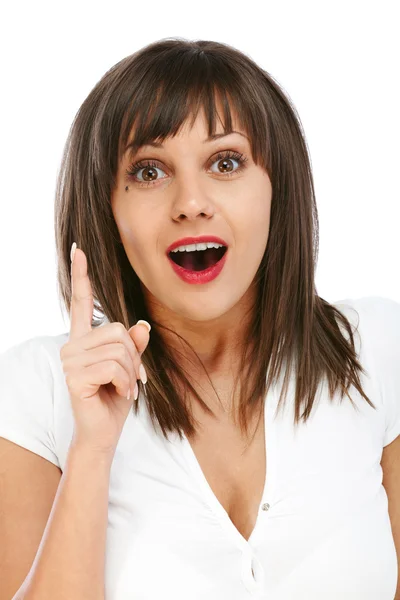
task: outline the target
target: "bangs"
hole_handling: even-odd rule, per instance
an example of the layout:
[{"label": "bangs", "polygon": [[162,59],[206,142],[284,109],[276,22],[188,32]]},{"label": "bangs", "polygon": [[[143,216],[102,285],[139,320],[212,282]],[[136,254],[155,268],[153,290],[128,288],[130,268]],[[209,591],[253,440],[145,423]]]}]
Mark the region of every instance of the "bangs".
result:
[{"label": "bangs", "polygon": [[[232,71],[232,65],[225,62],[219,57],[207,55],[203,52],[186,52],[169,58],[164,55],[160,61],[155,60],[140,81],[129,87],[133,90],[126,110],[123,116],[119,144],[119,162],[126,154],[131,158],[141,146],[151,143],[163,143],[167,137],[174,137],[188,120],[191,129],[202,108],[208,125],[208,141],[221,137],[222,133],[216,134],[218,122],[222,124],[224,135],[231,133],[236,127],[240,127],[249,138],[254,162],[258,162],[267,149],[260,146],[260,129],[266,120],[262,107],[254,101],[254,95],[245,93],[245,83],[240,73]],[[222,108],[222,116],[217,109],[217,101]]]}]

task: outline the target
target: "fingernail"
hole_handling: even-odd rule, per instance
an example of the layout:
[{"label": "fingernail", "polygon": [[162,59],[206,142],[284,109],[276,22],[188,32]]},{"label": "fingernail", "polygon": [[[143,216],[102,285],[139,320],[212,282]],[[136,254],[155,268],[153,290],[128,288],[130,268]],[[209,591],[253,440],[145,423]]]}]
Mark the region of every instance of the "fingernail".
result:
[{"label": "fingernail", "polygon": [[70,253],[71,263],[73,263],[74,256],[77,245],[76,242],[73,242]]},{"label": "fingernail", "polygon": [[138,385],[136,380],[134,391],[134,400],[137,400],[138,396]]},{"label": "fingernail", "polygon": [[141,324],[145,325],[148,329],[149,333],[151,329],[151,326],[147,321],[143,320],[139,320],[136,324]]},{"label": "fingernail", "polygon": [[147,382],[147,375],[144,367],[143,364],[140,364],[139,371],[140,378],[143,384],[146,384]]}]

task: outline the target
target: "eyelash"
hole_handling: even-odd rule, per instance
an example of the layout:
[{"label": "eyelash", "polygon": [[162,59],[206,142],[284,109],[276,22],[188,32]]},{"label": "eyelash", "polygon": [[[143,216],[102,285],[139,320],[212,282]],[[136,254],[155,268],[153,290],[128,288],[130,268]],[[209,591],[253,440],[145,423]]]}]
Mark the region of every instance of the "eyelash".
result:
[{"label": "eyelash", "polygon": [[[158,183],[158,179],[151,182],[136,181],[134,178],[139,171],[147,167],[154,167],[163,170],[157,161],[146,160],[144,161],[139,161],[131,165],[126,171],[129,180],[132,180],[141,187],[147,187]],[[220,152],[215,159],[210,162],[210,166],[216,162],[223,159],[232,158],[238,162],[239,164],[238,168],[234,171],[229,173],[221,174],[222,177],[228,177],[236,174],[242,171],[245,167],[245,163],[248,159],[242,154],[235,151],[226,151],[224,152]]]}]

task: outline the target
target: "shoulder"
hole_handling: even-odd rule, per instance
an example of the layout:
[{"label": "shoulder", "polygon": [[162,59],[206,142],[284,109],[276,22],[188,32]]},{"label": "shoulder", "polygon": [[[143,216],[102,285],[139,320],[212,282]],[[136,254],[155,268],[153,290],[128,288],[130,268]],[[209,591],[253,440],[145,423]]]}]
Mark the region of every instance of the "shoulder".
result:
[{"label": "shoulder", "polygon": [[375,349],[375,353],[380,350],[390,354],[399,347],[400,333],[400,303],[392,299],[381,296],[366,296],[357,298],[349,298],[337,301],[333,303],[350,321],[359,333],[364,344],[368,344],[372,341]]},{"label": "shoulder", "polygon": [[362,360],[368,368],[372,369],[374,378],[380,381],[381,385],[387,388],[390,385],[400,386],[400,371],[399,367],[400,359],[400,303],[390,298],[379,296],[366,296],[357,298],[349,298],[332,303],[349,319],[356,336],[356,346]]},{"label": "shoulder", "polygon": [[15,399],[15,403],[21,402],[25,399],[29,399],[37,391],[36,408],[40,407],[42,394],[46,390],[51,396],[55,385],[63,374],[60,356],[61,347],[67,342],[68,333],[52,336],[36,336],[17,343],[0,352],[0,403],[9,403],[11,397]]},{"label": "shoulder", "polygon": [[62,383],[63,373],[59,354],[61,347],[67,339],[67,334],[62,334],[58,336],[37,336],[15,344],[0,353],[0,436],[5,438],[42,456],[60,467],[59,456],[56,444],[55,425],[55,417],[60,411],[54,409],[58,406],[56,400],[61,397],[59,389]]},{"label": "shoulder", "polygon": [[334,305],[341,309],[356,311],[361,310],[363,314],[378,315],[383,315],[388,311],[392,313],[392,315],[399,317],[400,313],[400,303],[390,298],[381,296],[377,296],[366,296],[355,298],[349,298],[338,300],[332,303]]},{"label": "shoulder", "polygon": [[367,373],[375,391],[374,400],[381,405],[384,411],[385,430],[383,437],[383,448],[391,443],[400,433],[400,303],[390,298],[379,296],[367,296],[359,298],[342,300],[337,303],[339,310],[343,307],[346,314],[356,327],[360,344],[360,360]]},{"label": "shoulder", "polygon": [[7,380],[6,373],[9,368],[16,374],[21,368],[20,375],[22,377],[30,371],[35,374],[36,379],[39,375],[45,381],[51,379],[58,371],[57,367],[60,360],[60,352],[61,348],[66,342],[68,338],[68,333],[53,336],[47,335],[34,337],[24,340],[13,345],[0,352],[0,367],[3,383]]},{"label": "shoulder", "polygon": [[400,303],[387,297],[373,296],[359,298],[356,303],[356,308],[358,309],[360,317],[360,334],[364,340],[365,345],[373,355],[376,363],[379,367],[383,375],[390,374],[390,376],[397,375],[396,380],[400,383],[400,370],[398,369],[400,356]]},{"label": "shoulder", "polygon": [[381,296],[364,296],[366,297],[361,297],[354,300],[355,306],[359,308],[364,313],[374,318],[389,320],[387,319],[400,319],[400,303],[390,298]]}]

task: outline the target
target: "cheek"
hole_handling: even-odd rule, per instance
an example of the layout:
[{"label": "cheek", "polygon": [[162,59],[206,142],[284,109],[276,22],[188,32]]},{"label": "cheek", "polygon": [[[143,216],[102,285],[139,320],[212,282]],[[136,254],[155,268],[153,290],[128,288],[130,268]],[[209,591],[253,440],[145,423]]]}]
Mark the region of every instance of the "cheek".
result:
[{"label": "cheek", "polygon": [[123,241],[126,253],[130,260],[136,264],[144,264],[151,261],[152,254],[154,257],[154,250],[151,252],[151,241],[148,236],[146,236],[144,231],[137,231],[132,227],[127,232]]},{"label": "cheek", "polygon": [[236,223],[240,223],[240,228],[244,229],[247,235],[253,234],[257,236],[267,236],[269,227],[271,207],[271,198],[265,195],[258,195],[248,199],[248,201],[235,216]]},{"label": "cheek", "polygon": [[254,214],[256,218],[256,222],[255,227],[258,227],[261,236],[267,237],[270,223],[271,205],[271,197],[272,195],[270,187],[266,192],[259,196],[258,200],[255,204],[254,210]]},{"label": "cheek", "polygon": [[265,198],[255,201],[251,204],[251,209],[247,210],[242,216],[241,224],[242,238],[242,246],[246,252],[243,252],[249,256],[249,250],[256,261],[260,260],[264,253],[268,241],[270,225],[270,200]]},{"label": "cheek", "polygon": [[121,238],[127,256],[132,266],[139,275],[143,270],[153,269],[157,262],[156,258],[157,252],[157,241],[156,230],[154,226],[148,226],[148,221],[144,222],[138,220],[131,217],[130,221],[124,220],[119,226]]},{"label": "cheek", "polygon": [[123,204],[122,200],[118,198],[119,201],[115,200],[111,205],[114,218],[123,245],[127,255],[130,259],[135,256],[139,256],[143,250],[144,241],[146,240],[146,233],[142,225],[142,221],[140,216],[136,215],[132,210],[128,210],[128,206]]}]

